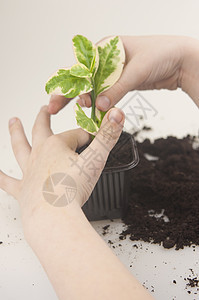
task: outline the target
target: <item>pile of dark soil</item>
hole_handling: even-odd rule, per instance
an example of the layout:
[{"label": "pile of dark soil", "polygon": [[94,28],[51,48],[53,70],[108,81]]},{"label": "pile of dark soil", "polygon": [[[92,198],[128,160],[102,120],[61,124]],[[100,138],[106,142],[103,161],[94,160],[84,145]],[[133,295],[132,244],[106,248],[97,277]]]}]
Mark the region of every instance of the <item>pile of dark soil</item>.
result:
[{"label": "pile of dark soil", "polygon": [[[192,145],[194,138],[189,136],[181,139],[171,136],[165,139],[161,138],[156,140],[152,143],[147,139],[141,143],[137,142],[140,161],[137,167],[131,170],[131,193],[127,214],[123,220],[128,226],[127,230],[123,231],[121,235],[121,239],[129,235],[131,240],[142,240],[148,242],[161,244],[166,248],[171,248],[175,246],[175,250],[194,244],[199,246],[199,149],[193,149]],[[154,156],[154,160],[149,160],[149,155]]]}]

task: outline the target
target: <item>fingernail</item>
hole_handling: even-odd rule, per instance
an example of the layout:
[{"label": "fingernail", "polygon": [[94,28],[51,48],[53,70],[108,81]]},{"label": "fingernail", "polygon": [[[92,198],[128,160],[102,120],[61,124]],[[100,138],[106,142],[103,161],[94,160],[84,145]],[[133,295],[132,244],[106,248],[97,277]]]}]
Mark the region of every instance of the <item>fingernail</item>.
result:
[{"label": "fingernail", "polygon": [[51,114],[55,114],[57,112],[56,109],[56,103],[54,102],[50,102],[48,106],[48,112]]},{"label": "fingernail", "polygon": [[51,95],[50,98],[50,102],[54,100],[55,97],[56,99],[56,95]]},{"label": "fingernail", "polygon": [[115,110],[110,111],[108,118],[111,123],[115,123],[119,124],[123,119],[124,116],[122,112],[117,109],[113,109]]},{"label": "fingernail", "polygon": [[17,120],[17,118],[13,118],[9,120],[9,126],[12,126]]},{"label": "fingernail", "polygon": [[85,107],[86,105],[85,99],[84,98],[80,98],[81,103],[82,101],[82,106]]},{"label": "fingernail", "polygon": [[85,102],[85,106],[88,108],[91,107],[91,99],[90,98],[86,98]]},{"label": "fingernail", "polygon": [[109,98],[105,96],[99,96],[97,100],[97,104],[98,108],[104,110],[108,110],[108,107],[109,109],[111,103],[110,102]]}]

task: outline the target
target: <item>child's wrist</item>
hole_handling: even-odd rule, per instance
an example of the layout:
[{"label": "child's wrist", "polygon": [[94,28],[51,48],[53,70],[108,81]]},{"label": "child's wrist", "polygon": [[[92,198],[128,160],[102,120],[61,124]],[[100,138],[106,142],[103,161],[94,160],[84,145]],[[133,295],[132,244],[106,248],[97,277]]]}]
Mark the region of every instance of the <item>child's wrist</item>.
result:
[{"label": "child's wrist", "polygon": [[183,37],[182,42],[183,40],[183,58],[182,69],[181,82],[181,86],[182,90],[188,94],[193,98],[197,97],[197,90],[196,86],[198,81],[199,81],[199,41],[193,38],[189,37]]}]

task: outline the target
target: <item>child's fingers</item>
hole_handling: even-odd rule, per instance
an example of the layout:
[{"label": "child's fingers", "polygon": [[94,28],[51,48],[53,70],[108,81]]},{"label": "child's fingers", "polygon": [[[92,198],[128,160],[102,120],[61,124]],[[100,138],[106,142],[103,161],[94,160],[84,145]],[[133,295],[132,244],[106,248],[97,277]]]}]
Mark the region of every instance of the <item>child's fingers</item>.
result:
[{"label": "child's fingers", "polygon": [[86,105],[85,100],[83,98],[79,98],[78,100],[77,98],[77,102],[81,107],[85,107]]},{"label": "child's fingers", "polygon": [[87,108],[91,107],[92,103],[91,102],[91,98],[90,93],[86,93],[88,94],[83,94],[79,96],[79,100],[76,102],[78,102],[80,106],[85,107],[89,107]]},{"label": "child's fingers", "polygon": [[16,198],[19,190],[19,185],[20,181],[11,177],[7,175],[1,171],[0,172],[0,188],[9,194]]},{"label": "child's fingers", "polygon": [[31,148],[26,137],[22,124],[20,120],[16,118],[14,118],[9,121],[9,129],[11,138],[12,148],[17,161],[19,165],[23,172],[24,169],[30,154],[31,150]]},{"label": "child's fingers", "polygon": [[32,141],[33,145],[35,144],[39,144],[45,141],[48,137],[52,135],[53,133],[50,127],[50,115],[48,111],[48,107],[47,106],[43,106],[38,114],[33,127],[32,134]]},{"label": "child's fingers", "polygon": [[58,113],[61,109],[69,103],[72,98],[67,98],[63,96],[59,95],[52,95],[50,99],[50,101],[48,107],[48,111],[50,114],[54,114]]}]

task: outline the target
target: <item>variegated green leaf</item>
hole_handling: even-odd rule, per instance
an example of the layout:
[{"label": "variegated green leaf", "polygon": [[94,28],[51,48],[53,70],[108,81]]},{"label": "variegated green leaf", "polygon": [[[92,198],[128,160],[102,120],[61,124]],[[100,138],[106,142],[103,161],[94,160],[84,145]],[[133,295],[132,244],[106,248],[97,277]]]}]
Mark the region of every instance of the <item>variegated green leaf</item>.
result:
[{"label": "variegated green leaf", "polygon": [[86,66],[92,72],[94,68],[96,59],[97,51],[96,46],[90,41],[85,37],[81,35],[76,35],[73,39],[73,43],[75,55],[78,62]]},{"label": "variegated green leaf", "polygon": [[75,112],[76,110],[76,116],[77,124],[83,129],[89,133],[95,135],[98,130],[98,126],[97,125],[91,118],[87,117],[87,116],[82,109],[78,103],[76,103],[76,107]]},{"label": "variegated green leaf", "polygon": [[94,48],[96,53],[94,58],[93,59],[90,70],[92,72],[93,76],[94,76],[98,68],[99,64],[99,56],[98,49],[94,44]]},{"label": "variegated green leaf", "polygon": [[74,76],[70,74],[70,69],[60,69],[54,74],[52,76],[48,81],[46,84],[45,88],[47,93],[50,94],[64,95],[67,98],[72,98],[77,96],[88,92],[92,90],[92,86],[90,81],[88,79],[84,78],[79,78]]},{"label": "variegated green leaf", "polygon": [[103,119],[106,113],[106,112],[98,110],[99,109],[95,108],[95,114],[96,118],[97,126],[100,127]]},{"label": "variegated green leaf", "polygon": [[113,38],[109,38],[104,40],[98,44],[99,61],[99,65],[94,79],[95,83],[96,95],[98,95],[103,91],[104,91],[112,86],[119,78],[122,72],[125,60],[125,53],[121,39],[117,36]]},{"label": "variegated green leaf", "polygon": [[83,64],[75,64],[77,65],[73,65],[70,70],[70,74],[77,77],[84,78],[89,78],[93,75],[92,74]]}]

